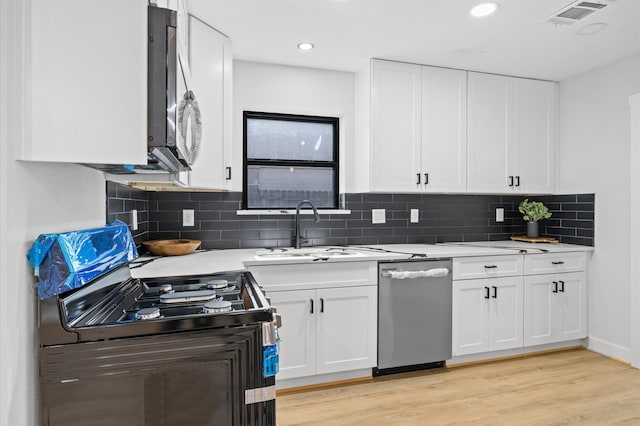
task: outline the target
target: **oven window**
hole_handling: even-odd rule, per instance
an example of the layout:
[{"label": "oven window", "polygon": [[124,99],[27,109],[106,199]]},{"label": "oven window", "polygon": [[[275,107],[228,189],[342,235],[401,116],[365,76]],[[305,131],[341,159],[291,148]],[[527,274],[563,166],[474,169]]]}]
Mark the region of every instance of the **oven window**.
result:
[{"label": "oven window", "polygon": [[318,208],[338,208],[338,118],[254,112],[245,111],[243,116],[244,134],[244,159],[243,200],[245,209],[293,209],[302,200],[309,200]]}]

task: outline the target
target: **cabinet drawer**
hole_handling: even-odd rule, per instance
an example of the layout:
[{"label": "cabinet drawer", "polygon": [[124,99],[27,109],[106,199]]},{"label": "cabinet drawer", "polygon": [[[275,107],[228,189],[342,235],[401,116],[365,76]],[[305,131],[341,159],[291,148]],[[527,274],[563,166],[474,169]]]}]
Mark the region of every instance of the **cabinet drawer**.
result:
[{"label": "cabinet drawer", "polygon": [[273,291],[294,290],[360,286],[377,285],[377,277],[378,273],[377,262],[334,262],[325,264],[313,264],[263,265],[247,267],[259,285],[263,286],[266,291]]},{"label": "cabinet drawer", "polygon": [[586,271],[586,253],[582,252],[570,252],[567,253],[526,254],[525,258],[525,275],[547,274],[554,273]]},{"label": "cabinet drawer", "polygon": [[505,256],[487,256],[479,257],[453,258],[453,280],[472,279],[523,275],[523,262],[522,255]]}]

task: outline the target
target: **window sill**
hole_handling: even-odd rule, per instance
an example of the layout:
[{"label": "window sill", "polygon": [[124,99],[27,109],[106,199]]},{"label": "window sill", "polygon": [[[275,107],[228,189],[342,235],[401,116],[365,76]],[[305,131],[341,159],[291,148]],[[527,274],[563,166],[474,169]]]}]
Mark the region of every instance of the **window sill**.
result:
[{"label": "window sill", "polygon": [[[236,214],[240,216],[249,215],[276,215],[280,216],[285,215],[296,215],[296,209],[266,209],[264,210],[238,210]],[[318,209],[318,213],[321,215],[331,214],[334,215],[340,215],[342,214],[347,215],[351,213],[351,210],[339,209]],[[304,209],[300,211],[300,214],[310,215],[314,212],[310,209]]]}]

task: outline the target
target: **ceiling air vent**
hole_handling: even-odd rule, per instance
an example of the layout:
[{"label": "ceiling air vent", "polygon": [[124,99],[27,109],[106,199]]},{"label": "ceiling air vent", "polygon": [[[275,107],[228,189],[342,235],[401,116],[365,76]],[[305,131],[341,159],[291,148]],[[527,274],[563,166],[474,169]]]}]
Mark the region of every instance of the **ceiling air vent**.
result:
[{"label": "ceiling air vent", "polygon": [[607,6],[606,2],[590,2],[579,1],[572,3],[556,12],[548,18],[548,21],[557,24],[566,24],[564,25],[572,24]]}]

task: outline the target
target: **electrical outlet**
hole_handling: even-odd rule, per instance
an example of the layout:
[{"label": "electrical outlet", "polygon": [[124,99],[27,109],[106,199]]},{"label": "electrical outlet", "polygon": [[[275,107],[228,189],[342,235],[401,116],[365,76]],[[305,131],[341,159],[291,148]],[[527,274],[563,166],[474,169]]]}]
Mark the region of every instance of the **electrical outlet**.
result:
[{"label": "electrical outlet", "polygon": [[385,209],[372,209],[372,224],[379,224],[386,223],[386,213]]},{"label": "electrical outlet", "polygon": [[410,222],[413,223],[418,223],[419,221],[419,209],[411,209],[410,212]]},{"label": "electrical outlet", "polygon": [[131,227],[133,231],[138,230],[138,219],[137,210],[135,209],[134,208],[131,212]]},{"label": "electrical outlet", "polygon": [[194,210],[192,209],[183,209],[183,226],[194,226]]},{"label": "electrical outlet", "polygon": [[504,222],[504,208],[496,208],[496,222]]}]

